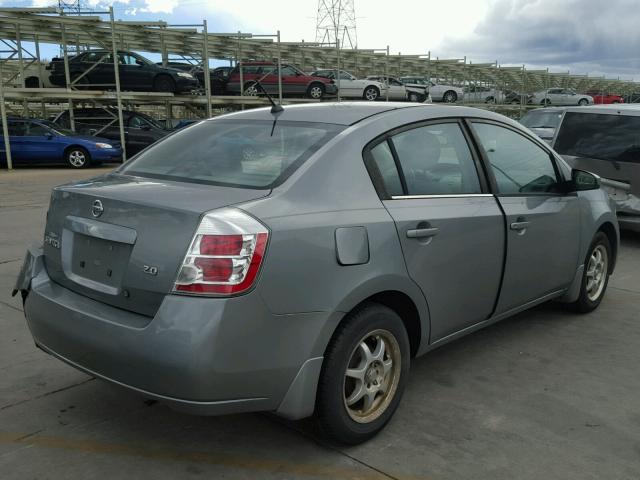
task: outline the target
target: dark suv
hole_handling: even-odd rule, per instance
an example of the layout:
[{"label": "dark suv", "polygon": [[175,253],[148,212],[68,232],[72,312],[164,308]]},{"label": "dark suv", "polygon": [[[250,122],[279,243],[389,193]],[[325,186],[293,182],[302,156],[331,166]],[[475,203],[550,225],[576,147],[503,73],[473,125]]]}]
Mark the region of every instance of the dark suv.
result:
[{"label": "dark suv", "polygon": [[[150,116],[137,112],[123,110],[123,117],[125,132],[125,144],[127,157],[134,155],[153,143],[169,134],[170,131],[164,128]],[[75,129],[79,134],[88,135],[93,135],[120,142],[120,134],[117,111],[111,108],[86,108],[84,109],[74,109],[74,117]],[[69,110],[65,110],[55,117],[52,122],[63,128],[70,128]]]},{"label": "dark suv", "polygon": [[[198,88],[198,82],[193,74],[174,68],[160,66],[135,53],[126,51],[118,51],[118,57],[121,89],[137,91],[178,92],[188,92]],[[115,89],[115,79],[113,55],[109,50],[91,50],[76,55],[69,60],[69,71],[71,80],[77,79],[76,86],[82,89]],[[54,58],[49,67],[51,74],[49,78],[52,84],[62,87],[66,86],[64,63],[61,58]]]},{"label": "dark suv", "polygon": [[[602,185],[616,204],[618,219],[621,228],[640,232],[640,105],[605,105],[570,107],[564,109],[552,140],[550,142],[553,147],[572,167],[589,171],[601,176]],[[543,109],[538,112],[543,112],[552,109]]]},{"label": "dark suv", "polygon": [[[304,96],[315,99],[320,99],[326,95],[333,95],[337,93],[337,88],[333,80],[327,78],[308,75],[292,65],[281,64],[282,86],[283,95]],[[261,93],[254,80],[259,80],[269,94],[274,95],[278,94],[278,69],[276,64],[272,62],[242,62],[243,84],[242,91],[244,95],[254,96]],[[237,65],[228,76],[227,90],[230,94],[240,94],[240,71]]]}]

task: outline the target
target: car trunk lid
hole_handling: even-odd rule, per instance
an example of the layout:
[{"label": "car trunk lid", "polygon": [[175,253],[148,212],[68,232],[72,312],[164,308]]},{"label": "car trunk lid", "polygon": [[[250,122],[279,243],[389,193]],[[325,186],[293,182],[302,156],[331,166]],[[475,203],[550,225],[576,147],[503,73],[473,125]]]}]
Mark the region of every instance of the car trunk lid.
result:
[{"label": "car trunk lid", "polygon": [[106,176],[54,188],[47,218],[44,249],[46,268],[52,280],[75,292],[116,307],[153,317],[165,295],[172,291],[178,269],[202,215],[207,211],[256,199],[269,195],[270,190],[224,187],[111,174]]}]

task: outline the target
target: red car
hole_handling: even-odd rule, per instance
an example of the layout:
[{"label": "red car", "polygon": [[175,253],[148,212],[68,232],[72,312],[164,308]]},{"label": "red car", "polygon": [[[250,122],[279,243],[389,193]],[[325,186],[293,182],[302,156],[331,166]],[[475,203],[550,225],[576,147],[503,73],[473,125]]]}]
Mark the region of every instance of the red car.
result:
[{"label": "red car", "polygon": [[[321,77],[311,76],[288,64],[281,64],[281,70],[283,95],[306,96],[317,100],[327,95],[333,95],[337,93],[337,87],[332,79]],[[253,96],[261,93],[254,80],[258,80],[269,94],[278,95],[278,82],[277,65],[272,62],[242,62],[242,69],[243,94]],[[240,69],[237,65],[228,76],[227,92],[234,94],[240,93]]]},{"label": "red car", "polygon": [[611,104],[624,103],[624,100],[622,96],[613,94],[602,94],[601,92],[594,91],[590,92],[587,92],[587,94],[593,97],[595,104]]}]

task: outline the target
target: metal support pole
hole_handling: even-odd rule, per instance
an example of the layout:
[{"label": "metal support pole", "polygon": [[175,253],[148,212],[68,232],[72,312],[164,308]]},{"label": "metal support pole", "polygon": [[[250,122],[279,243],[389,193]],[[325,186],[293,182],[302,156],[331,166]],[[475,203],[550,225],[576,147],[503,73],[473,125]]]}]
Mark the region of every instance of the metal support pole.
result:
[{"label": "metal support pole", "polygon": [[[67,46],[66,29],[64,23],[61,23],[61,35],[63,55],[65,74],[65,79],[67,90],[71,90],[71,83],[69,67],[68,51]],[[73,131],[75,131],[75,120],[73,100],[70,97],[68,100],[68,105],[70,128]]]},{"label": "metal support pole", "polygon": [[118,50],[116,45],[115,28],[115,23],[113,10],[113,6],[109,6],[109,10],[112,41],[112,46],[116,91],[117,108],[118,114],[119,127],[121,146],[123,154],[123,163],[127,160],[126,154],[125,135],[122,108],[122,102],[119,72],[119,63]]},{"label": "metal support pole", "polygon": [[281,61],[281,47],[280,43],[281,39],[280,29],[277,32],[277,58],[278,80],[278,88],[279,104],[282,104],[282,100],[283,96],[282,91],[282,84]]},{"label": "metal support pole", "polygon": [[[18,58],[19,68],[21,80],[20,83],[22,89],[26,87],[25,79],[26,77],[24,69],[24,61],[22,47],[21,35],[20,28],[20,23],[15,25],[16,42],[18,53]],[[28,118],[28,102],[27,98],[23,98],[23,116]]]},{"label": "metal support pole", "polygon": [[341,87],[340,80],[340,41],[338,38],[338,33],[336,28],[336,58],[337,62],[336,79],[336,83],[338,91],[337,92],[337,101],[339,102],[341,101],[340,94],[340,85]]},{"label": "metal support pole", "polygon": [[387,87],[386,92],[386,100],[388,103],[389,99],[389,92],[390,86],[388,74],[389,54],[389,46],[388,44],[386,48],[385,67],[385,82]]},{"label": "metal support pole", "polygon": [[[241,31],[238,31],[238,43],[236,59],[236,63],[239,68],[239,76],[240,80],[239,89],[239,94],[244,97],[244,86],[243,71],[242,58],[241,47],[242,49],[241,42]],[[244,103],[241,103],[241,109],[244,110]]]},{"label": "metal support pole", "polygon": [[211,118],[212,114],[211,103],[211,82],[209,68],[208,38],[207,20],[205,19],[203,22],[203,66],[204,74],[205,92],[207,101],[206,112],[207,118]]},{"label": "metal support pole", "polygon": [[[39,39],[37,34],[35,34],[34,37],[35,50],[36,54],[36,59],[38,67],[38,84],[39,88],[44,88],[44,80],[43,82],[44,73],[41,60],[39,43]],[[43,99],[41,102],[41,108],[42,118],[47,118],[46,113],[46,105]]]},{"label": "metal support pole", "polygon": [[13,168],[12,161],[8,128],[7,115],[4,98],[4,81],[2,71],[2,64],[0,61],[0,115],[2,123],[3,136],[4,142],[5,153],[7,164],[7,169],[10,170]]}]

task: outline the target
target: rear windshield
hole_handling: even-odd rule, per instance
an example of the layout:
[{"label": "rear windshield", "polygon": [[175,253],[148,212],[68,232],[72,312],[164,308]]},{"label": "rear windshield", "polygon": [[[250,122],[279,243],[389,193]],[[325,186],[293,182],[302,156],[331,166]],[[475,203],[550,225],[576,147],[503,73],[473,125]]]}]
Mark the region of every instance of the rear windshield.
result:
[{"label": "rear windshield", "polygon": [[269,189],[281,183],[318,149],[345,127],[337,125],[305,122],[238,120],[227,119],[202,122],[169,136],[145,150],[118,170],[119,173],[154,178],[248,188]]},{"label": "rear windshield", "polygon": [[528,128],[557,128],[558,125],[562,116],[562,111],[532,111],[523,116],[520,120],[520,123]]},{"label": "rear windshield", "polygon": [[599,114],[567,113],[565,117],[554,148],[559,153],[567,155],[623,162],[640,163],[640,116],[629,116],[613,114]]}]

